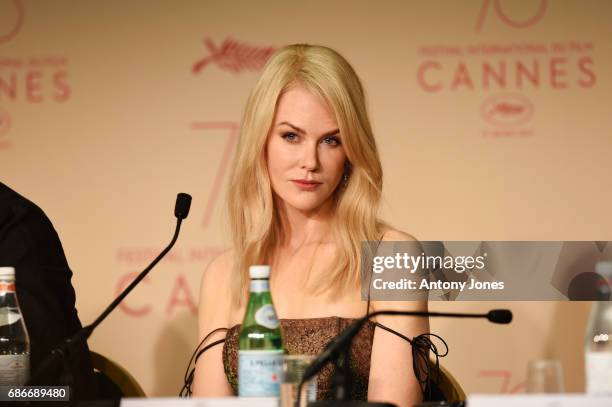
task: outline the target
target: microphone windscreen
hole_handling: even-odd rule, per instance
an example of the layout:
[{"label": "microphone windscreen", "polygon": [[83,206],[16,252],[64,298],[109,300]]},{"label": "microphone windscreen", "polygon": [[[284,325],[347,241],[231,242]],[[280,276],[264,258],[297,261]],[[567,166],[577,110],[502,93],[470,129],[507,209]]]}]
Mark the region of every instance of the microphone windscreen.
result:
[{"label": "microphone windscreen", "polygon": [[192,198],[189,194],[183,193],[178,193],[175,206],[175,216],[180,219],[185,219],[188,215],[190,208]]},{"label": "microphone windscreen", "polygon": [[610,292],[611,290],[605,278],[600,274],[593,272],[584,272],[575,276],[571,281],[568,287],[567,297],[572,301],[606,301],[610,300]]},{"label": "microphone windscreen", "polygon": [[513,320],[513,315],[510,310],[502,309],[494,310],[489,311],[487,315],[487,319],[491,322],[501,324],[508,324]]}]

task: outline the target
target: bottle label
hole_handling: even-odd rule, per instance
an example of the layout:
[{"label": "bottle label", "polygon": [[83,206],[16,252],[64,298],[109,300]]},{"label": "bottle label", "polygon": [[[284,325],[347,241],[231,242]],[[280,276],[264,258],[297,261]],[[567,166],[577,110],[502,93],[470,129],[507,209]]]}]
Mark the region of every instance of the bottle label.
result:
[{"label": "bottle label", "polygon": [[612,395],[612,352],[586,352],[586,373],[587,393],[597,395]]},{"label": "bottle label", "polygon": [[29,354],[20,354],[18,355],[0,355],[0,386],[24,386],[29,378]]},{"label": "bottle label", "polygon": [[255,312],[255,321],[260,325],[269,329],[276,329],[279,325],[279,321],[276,314],[275,310],[272,304],[265,304]]},{"label": "bottle label", "polygon": [[15,293],[15,286],[14,282],[12,282],[0,281],[0,293]]},{"label": "bottle label", "polygon": [[278,397],[280,392],[280,383],[282,372],[282,364],[283,350],[239,350],[238,370],[239,390],[238,392],[240,397]]},{"label": "bottle label", "polygon": [[5,308],[0,308],[0,327],[13,324],[17,322],[21,319],[21,313],[20,313],[8,308],[9,307],[3,307]]},{"label": "bottle label", "polygon": [[268,292],[269,290],[269,280],[265,279],[261,279],[263,280],[251,280],[250,283],[250,292],[259,293],[264,292]]}]

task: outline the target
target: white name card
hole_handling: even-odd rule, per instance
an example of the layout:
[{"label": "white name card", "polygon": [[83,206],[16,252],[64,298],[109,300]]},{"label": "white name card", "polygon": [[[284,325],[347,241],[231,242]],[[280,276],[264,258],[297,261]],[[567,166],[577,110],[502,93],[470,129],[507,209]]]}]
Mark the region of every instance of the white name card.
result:
[{"label": "white name card", "polygon": [[223,398],[127,398],[121,400],[120,407],[208,407],[278,407],[278,398],[250,398],[227,397]]},{"label": "white name card", "polygon": [[612,396],[591,396],[583,394],[560,394],[556,395],[548,394],[535,394],[531,395],[472,395],[468,397],[467,406],[470,407],[551,407],[612,407]]}]

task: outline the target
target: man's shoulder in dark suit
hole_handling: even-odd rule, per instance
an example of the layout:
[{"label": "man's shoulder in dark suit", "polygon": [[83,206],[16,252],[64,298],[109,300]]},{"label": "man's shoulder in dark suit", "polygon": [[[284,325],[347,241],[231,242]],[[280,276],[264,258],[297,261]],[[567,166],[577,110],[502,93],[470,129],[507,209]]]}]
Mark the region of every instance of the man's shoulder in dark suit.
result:
[{"label": "man's shoulder in dark suit", "polygon": [[[81,326],[75,306],[75,292],[71,283],[72,272],[69,267],[58,235],[49,219],[39,207],[4,184],[0,183],[0,266],[11,266],[15,268],[17,295],[30,338],[31,346],[31,371],[34,372],[44,358],[65,339],[73,335]],[[92,374],[87,345],[85,344],[78,349],[73,367],[74,385],[77,397],[82,398],[91,391]],[[58,384],[60,370],[59,366],[42,376],[41,383]]]}]

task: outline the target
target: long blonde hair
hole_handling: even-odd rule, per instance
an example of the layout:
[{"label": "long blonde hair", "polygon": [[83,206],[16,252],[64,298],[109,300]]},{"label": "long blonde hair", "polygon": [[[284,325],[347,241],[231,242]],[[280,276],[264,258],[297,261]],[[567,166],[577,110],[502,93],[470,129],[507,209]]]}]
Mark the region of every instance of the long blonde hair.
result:
[{"label": "long blonde hair", "polygon": [[279,243],[281,226],[267,170],[265,148],[268,135],[272,126],[278,97],[290,86],[298,83],[323,97],[334,112],[338,124],[350,170],[347,182],[341,184],[334,194],[335,209],[332,224],[338,250],[333,269],[314,285],[320,290],[343,291],[358,284],[361,262],[361,242],[379,239],[385,225],[377,217],[382,188],[382,169],[366,108],[364,92],[360,80],[351,66],[339,53],[327,47],[301,44],[285,46],[270,57],[247,102],[232,170],[227,199],[237,278],[232,279],[232,299],[238,306],[246,296],[249,278],[248,267],[253,264],[269,264],[273,258],[275,247]]}]

